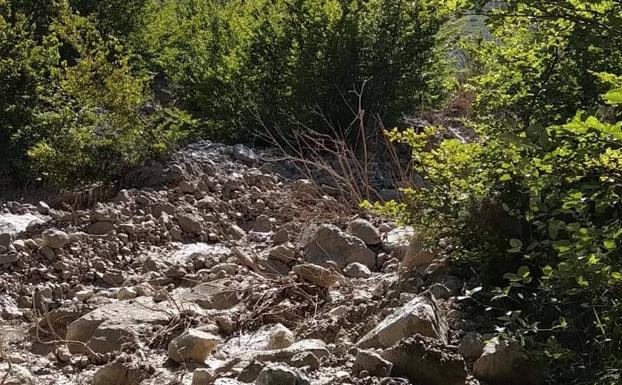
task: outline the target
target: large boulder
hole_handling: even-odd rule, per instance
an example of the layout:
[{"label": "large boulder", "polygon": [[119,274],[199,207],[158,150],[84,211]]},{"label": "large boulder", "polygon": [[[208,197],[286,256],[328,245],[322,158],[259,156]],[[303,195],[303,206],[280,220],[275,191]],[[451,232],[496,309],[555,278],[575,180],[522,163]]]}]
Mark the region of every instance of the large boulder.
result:
[{"label": "large boulder", "polygon": [[352,221],[348,224],[348,233],[352,234],[360,239],[368,245],[378,245],[381,241],[381,235],[379,230],[375,226],[365,219],[360,218]]},{"label": "large boulder", "polygon": [[150,299],[142,297],[131,302],[121,301],[102,306],[84,315],[67,325],[66,340],[82,343],[69,343],[69,349],[71,353],[85,353],[90,350],[94,352],[103,354],[121,350],[123,344],[140,344],[139,336],[147,334],[155,325],[166,325],[170,319],[168,313],[170,308],[164,304],[156,304]]},{"label": "large boulder", "polygon": [[368,248],[362,240],[352,235],[343,233],[339,228],[333,225],[324,224],[307,229],[303,237],[304,252],[305,258],[308,262],[321,265],[327,265],[327,262],[332,261],[342,268],[351,263],[356,262],[362,263],[369,268],[373,268],[376,262],[376,256],[374,252]]},{"label": "large boulder", "polygon": [[500,341],[492,340],[486,344],[482,355],[475,362],[473,366],[473,373],[477,379],[485,381],[491,385],[538,385],[543,383],[543,375],[539,369],[528,357],[525,352],[518,343],[507,341]]},{"label": "large boulder", "polygon": [[204,363],[209,355],[218,345],[222,341],[219,337],[209,333],[194,329],[189,329],[171,341],[168,346],[168,357],[179,363],[187,362]]},{"label": "large boulder", "polygon": [[444,343],[448,343],[449,328],[446,321],[441,315],[435,301],[423,296],[418,296],[390,315],[357,342],[357,346],[361,348],[388,348],[392,346],[400,340],[418,334],[428,337],[434,338]]},{"label": "large boulder", "polygon": [[383,353],[382,357],[393,364],[392,375],[406,377],[413,383],[420,385],[464,385],[467,378],[467,370],[462,357],[449,349],[442,343],[435,339],[417,335],[403,340]]},{"label": "large boulder", "polygon": [[42,232],[42,236],[43,242],[42,246],[47,246],[51,248],[61,248],[67,244],[71,240],[68,234],[60,230],[54,229],[49,229]]}]

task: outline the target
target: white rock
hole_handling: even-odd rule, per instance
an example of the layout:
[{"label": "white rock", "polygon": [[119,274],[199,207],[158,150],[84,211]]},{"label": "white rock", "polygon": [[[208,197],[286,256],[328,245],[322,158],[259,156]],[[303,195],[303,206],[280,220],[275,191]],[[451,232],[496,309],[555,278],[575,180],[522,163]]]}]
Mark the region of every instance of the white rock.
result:
[{"label": "white rock", "polygon": [[117,299],[120,300],[127,300],[136,298],[138,295],[137,291],[133,288],[129,287],[121,287],[117,294]]}]

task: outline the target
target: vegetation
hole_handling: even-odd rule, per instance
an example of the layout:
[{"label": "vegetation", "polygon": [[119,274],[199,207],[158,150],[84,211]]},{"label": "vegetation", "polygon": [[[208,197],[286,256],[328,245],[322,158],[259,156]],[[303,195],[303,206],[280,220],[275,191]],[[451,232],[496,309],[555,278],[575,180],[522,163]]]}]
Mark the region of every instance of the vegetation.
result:
[{"label": "vegetation", "polygon": [[[375,208],[421,228],[431,241],[443,239],[456,263],[477,274],[467,297],[486,308],[502,337],[518,340],[547,365],[550,383],[613,385],[622,381],[622,226],[621,219],[622,166],[622,3],[615,0],[510,0],[499,3],[473,0],[444,1],[430,0],[138,0],[128,1],[56,0],[0,0],[0,180],[21,183],[40,177],[57,184],[74,186],[97,180],[113,180],[125,170],[150,158],[162,156],[186,139],[256,140],[264,129],[285,134],[308,126],[320,135],[327,133],[358,141],[351,125],[372,116],[393,127],[405,113],[463,103],[464,124],[476,131],[474,140],[441,139],[442,127],[389,131],[388,139],[411,145],[414,168],[424,181],[422,188],[405,189],[405,202],[375,204]],[[366,117],[352,118],[360,106]]]},{"label": "vegetation", "polygon": [[457,263],[479,274],[467,296],[485,309],[497,325],[496,329],[501,337],[518,340],[547,366],[550,383],[617,385],[622,379],[622,268],[620,211],[622,142],[622,78],[603,71],[621,72],[622,43],[620,26],[621,4],[613,1],[511,1],[492,11],[488,22],[491,39],[475,38],[462,43],[467,56],[472,60],[466,69],[469,89],[475,94],[475,117],[470,123],[479,135],[474,142],[464,143],[456,139],[437,140],[437,128],[388,132],[388,138],[411,145],[416,169],[426,182],[424,188],[405,190],[405,202],[376,205],[376,209],[389,213],[426,231],[431,240],[451,240],[451,253]]}]

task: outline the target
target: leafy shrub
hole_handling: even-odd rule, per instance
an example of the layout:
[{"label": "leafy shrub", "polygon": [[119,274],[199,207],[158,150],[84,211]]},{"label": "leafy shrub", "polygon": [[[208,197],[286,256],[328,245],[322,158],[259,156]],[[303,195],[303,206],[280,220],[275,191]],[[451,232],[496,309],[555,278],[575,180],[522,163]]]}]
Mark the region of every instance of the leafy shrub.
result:
[{"label": "leafy shrub", "polygon": [[[622,359],[622,258],[621,251],[622,231],[620,197],[622,193],[622,121],[609,122],[605,119],[578,113],[574,119],[563,125],[548,127],[544,144],[535,144],[522,136],[505,136],[488,138],[478,143],[462,143],[452,139],[443,141],[428,152],[422,151],[429,146],[436,130],[393,132],[388,136],[412,146],[417,169],[427,183],[425,188],[406,190],[406,201],[401,204],[375,205],[381,210],[396,215],[402,220],[434,231],[433,238],[450,237],[455,242],[453,251],[459,262],[478,269],[485,290],[477,295],[478,301],[487,303],[489,312],[497,317],[497,331],[530,346],[551,364],[551,377],[554,383],[616,384],[620,380]],[[488,207],[499,207],[501,211],[494,211],[506,224],[512,217],[518,225],[511,236],[493,222],[496,218],[481,218]],[[601,78],[618,83],[617,88],[604,95],[605,101],[614,106],[622,104],[622,78],[604,74]],[[616,115],[614,109],[603,116]]]},{"label": "leafy shrub", "polygon": [[345,131],[353,117],[348,104],[356,105],[356,96],[349,91],[356,90],[368,79],[363,101],[367,112],[378,113],[388,121],[395,120],[401,112],[412,110],[434,98],[439,93],[431,91],[436,74],[431,72],[436,34],[446,15],[446,11],[434,1],[340,0],[260,0],[244,1],[184,0],[152,4],[147,17],[155,22],[149,24],[135,44],[152,68],[160,68],[170,81],[169,88],[193,114],[211,122],[221,135],[233,137],[255,132],[262,124],[284,128],[302,124],[319,129],[327,127],[325,119],[338,129]]}]

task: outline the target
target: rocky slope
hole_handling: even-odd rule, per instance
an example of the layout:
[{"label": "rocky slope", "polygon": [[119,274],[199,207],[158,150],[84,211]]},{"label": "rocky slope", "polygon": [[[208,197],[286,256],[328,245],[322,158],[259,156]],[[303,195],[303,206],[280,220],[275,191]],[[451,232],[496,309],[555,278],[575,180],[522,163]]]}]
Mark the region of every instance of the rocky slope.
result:
[{"label": "rocky slope", "polygon": [[458,298],[464,285],[435,255],[424,250],[410,229],[353,212],[330,197],[318,195],[311,181],[286,179],[248,148],[201,142],[180,151],[168,164],[144,167],[129,177],[138,188],[121,190],[114,199],[86,210],[50,208],[46,203],[32,205],[8,202],[0,215],[0,299],[2,350],[0,369],[0,384],[142,385],[169,384],[216,385],[373,384],[465,385],[486,381],[494,385],[539,383],[540,378],[520,349],[512,344],[492,341],[487,344],[463,316]]}]

